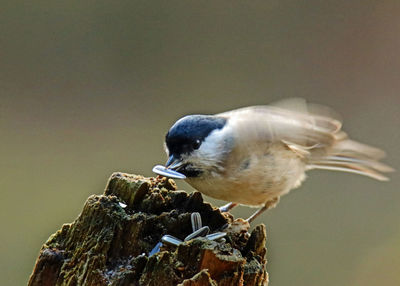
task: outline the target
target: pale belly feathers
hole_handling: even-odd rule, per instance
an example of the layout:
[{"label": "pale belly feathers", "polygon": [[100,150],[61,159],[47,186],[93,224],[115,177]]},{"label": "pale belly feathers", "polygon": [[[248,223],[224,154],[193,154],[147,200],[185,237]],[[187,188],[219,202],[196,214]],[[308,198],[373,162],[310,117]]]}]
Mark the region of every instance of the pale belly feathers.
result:
[{"label": "pale belly feathers", "polygon": [[197,190],[204,194],[214,198],[246,205],[257,207],[274,198],[286,194],[292,189],[299,186],[305,177],[305,164],[301,158],[281,144],[277,144],[272,151],[270,146],[267,150],[261,150],[258,152],[253,149],[245,155],[242,151],[240,156],[231,156],[230,160],[225,163],[223,167],[223,171],[210,171],[199,177],[195,178],[189,178],[185,180]]}]

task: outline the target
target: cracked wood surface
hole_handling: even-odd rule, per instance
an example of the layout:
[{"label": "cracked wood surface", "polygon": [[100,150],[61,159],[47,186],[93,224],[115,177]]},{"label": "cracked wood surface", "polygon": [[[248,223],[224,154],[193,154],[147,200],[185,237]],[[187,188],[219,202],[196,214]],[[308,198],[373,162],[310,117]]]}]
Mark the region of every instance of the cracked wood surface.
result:
[{"label": "cracked wood surface", "polygon": [[[173,180],[161,177],[150,178],[122,173],[114,173],[110,178],[103,195],[93,195],[88,198],[79,217],[72,223],[63,225],[61,229],[51,236],[41,249],[28,285],[32,286],[69,285],[179,285],[190,286],[223,285],[268,285],[268,275],[266,268],[266,234],[264,225],[257,225],[250,234],[246,222],[240,219],[234,220],[229,213],[221,213],[218,209],[203,201],[201,194],[197,192],[189,194],[183,191],[177,191]],[[160,251],[149,258],[148,254],[166,233],[182,239],[192,232],[190,218],[191,212],[199,212],[205,225],[210,227],[211,232],[222,231],[228,232],[225,240],[213,241],[200,237],[183,243],[176,247],[165,245]]]}]

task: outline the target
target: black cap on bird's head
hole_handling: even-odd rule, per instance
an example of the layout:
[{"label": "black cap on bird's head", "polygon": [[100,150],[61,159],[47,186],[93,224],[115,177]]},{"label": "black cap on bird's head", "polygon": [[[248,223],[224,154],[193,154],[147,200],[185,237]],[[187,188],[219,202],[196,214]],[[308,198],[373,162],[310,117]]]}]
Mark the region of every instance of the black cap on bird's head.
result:
[{"label": "black cap on bird's head", "polygon": [[209,115],[188,115],[178,120],[170,129],[166,135],[165,141],[169,154],[169,158],[165,166],[173,169],[177,167],[183,154],[189,154],[200,147],[205,138],[214,130],[223,128],[226,123],[226,119],[221,117]]}]

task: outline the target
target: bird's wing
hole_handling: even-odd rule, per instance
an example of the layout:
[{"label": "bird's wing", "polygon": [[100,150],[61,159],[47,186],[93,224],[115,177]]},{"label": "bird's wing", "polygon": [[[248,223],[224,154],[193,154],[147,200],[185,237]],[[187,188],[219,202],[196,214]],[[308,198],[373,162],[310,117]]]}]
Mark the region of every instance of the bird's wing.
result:
[{"label": "bird's wing", "polygon": [[[219,114],[219,116],[226,117],[233,126],[237,133],[238,140],[245,144],[246,141],[256,140],[258,142],[282,142],[299,155],[304,155],[308,153],[313,149],[331,146],[338,138],[338,136],[346,136],[344,133],[340,132],[341,126],[340,120],[321,114],[323,109],[318,109],[319,113],[308,111],[311,105],[301,104],[296,98],[292,101],[286,101],[283,107],[276,105],[247,107]],[[291,107],[287,107],[289,102]],[[314,111],[317,108],[313,107]]]},{"label": "bird's wing", "polygon": [[316,168],[352,172],[368,176],[380,180],[388,179],[381,173],[390,172],[394,169],[378,161],[386,155],[383,150],[349,139],[345,132],[341,131],[341,121],[326,107],[308,104],[301,100],[295,99],[273,105],[248,107],[219,114],[218,115],[229,119],[229,125],[233,126],[232,131],[238,146],[257,144],[280,142],[284,144],[297,155],[305,160],[308,169]]}]

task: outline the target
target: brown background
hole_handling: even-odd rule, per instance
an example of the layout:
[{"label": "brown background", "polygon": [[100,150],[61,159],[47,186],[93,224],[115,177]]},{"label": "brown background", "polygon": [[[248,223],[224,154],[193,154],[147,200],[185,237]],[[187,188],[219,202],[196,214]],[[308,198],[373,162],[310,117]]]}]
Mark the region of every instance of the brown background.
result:
[{"label": "brown background", "polygon": [[[0,18],[0,165],[1,215],[0,272],[1,285],[22,285],[26,283],[41,244],[65,222],[71,222],[79,213],[85,200],[90,194],[102,192],[108,176],[114,171],[124,171],[152,176],[151,167],[166,160],[162,146],[163,137],[169,126],[180,116],[190,113],[214,113],[248,105],[263,104],[285,97],[300,97],[330,106],[343,115],[344,127],[354,138],[380,147],[388,151],[387,163],[399,167],[400,119],[400,1],[327,1],[271,0],[266,1],[1,1]],[[258,221],[267,224],[271,285],[281,286],[386,285],[400,285],[400,248],[399,203],[400,197],[398,173],[393,173],[391,182],[381,183],[361,176],[333,172],[313,171],[303,186],[282,199],[278,208],[263,215]],[[234,211],[236,215],[247,216],[254,210],[242,207]],[[181,188],[190,189],[184,182],[178,182]]]}]

